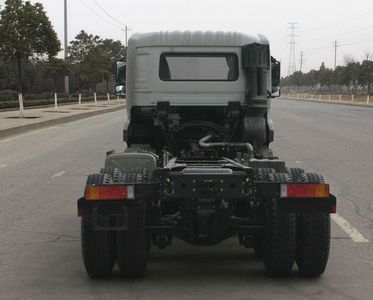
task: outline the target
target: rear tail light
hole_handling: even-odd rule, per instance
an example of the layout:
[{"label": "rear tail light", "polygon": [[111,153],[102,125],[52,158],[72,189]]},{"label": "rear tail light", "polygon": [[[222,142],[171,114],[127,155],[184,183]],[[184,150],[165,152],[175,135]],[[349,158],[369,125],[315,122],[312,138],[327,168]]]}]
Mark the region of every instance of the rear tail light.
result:
[{"label": "rear tail light", "polygon": [[329,198],[330,195],[329,190],[329,185],[327,184],[281,184],[281,192],[280,194],[281,198]]},{"label": "rear tail light", "polygon": [[86,200],[130,200],[135,198],[134,193],[134,185],[123,186],[125,185],[106,185],[104,186],[87,186],[85,189],[84,196]]}]

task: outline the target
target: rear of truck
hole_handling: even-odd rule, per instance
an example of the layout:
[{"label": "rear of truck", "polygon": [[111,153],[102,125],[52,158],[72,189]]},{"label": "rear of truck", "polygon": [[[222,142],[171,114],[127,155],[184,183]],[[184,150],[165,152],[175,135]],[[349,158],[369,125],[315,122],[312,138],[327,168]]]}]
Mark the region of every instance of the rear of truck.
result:
[{"label": "rear of truck", "polygon": [[129,277],[142,276],[146,269],[149,252],[152,246],[162,249],[172,245],[174,236],[194,245],[213,245],[236,235],[239,243],[247,248],[253,248],[258,257],[262,257],[266,268],[271,275],[289,275],[295,262],[303,276],[318,276],[324,272],[328,259],[330,243],[330,213],[335,213],[336,201],[321,175],[307,172],[298,168],[288,168],[283,161],[274,156],[269,146],[273,139],[273,124],[269,117],[270,98],[279,94],[279,63],[270,55],[268,42],[264,36],[250,36],[238,33],[206,32],[167,32],[136,35],[129,41],[127,69],[127,118],[125,122],[123,136],[128,146],[124,152],[108,152],[103,170],[88,177],[84,195],[78,202],[78,212],[82,219],[82,251],[87,273],[92,277],[108,277],[116,262],[124,275]]}]

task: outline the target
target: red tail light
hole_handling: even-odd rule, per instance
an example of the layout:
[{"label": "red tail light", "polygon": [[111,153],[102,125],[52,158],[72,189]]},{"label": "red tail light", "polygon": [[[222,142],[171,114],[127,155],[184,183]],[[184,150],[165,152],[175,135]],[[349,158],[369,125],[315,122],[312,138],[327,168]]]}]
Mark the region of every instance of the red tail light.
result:
[{"label": "red tail light", "polygon": [[329,198],[330,195],[329,190],[329,185],[327,184],[282,184],[281,187],[281,197],[284,198]]},{"label": "red tail light", "polygon": [[106,185],[104,186],[87,186],[85,189],[84,196],[86,200],[121,200],[134,199],[134,186],[132,185],[127,186],[121,185]]}]

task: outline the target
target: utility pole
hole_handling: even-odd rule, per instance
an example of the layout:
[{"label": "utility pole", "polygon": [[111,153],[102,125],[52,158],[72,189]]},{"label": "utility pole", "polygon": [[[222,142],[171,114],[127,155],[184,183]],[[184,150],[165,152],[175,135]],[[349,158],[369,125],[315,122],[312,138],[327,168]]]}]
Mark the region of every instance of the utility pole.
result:
[{"label": "utility pole", "polygon": [[127,50],[128,42],[128,36],[127,38],[128,34],[128,28],[126,24],[125,29],[125,46]]},{"label": "utility pole", "polygon": [[128,46],[128,31],[132,30],[126,25],[125,28],[125,43],[126,49]]},{"label": "utility pole", "polygon": [[304,53],[302,50],[300,53],[301,56],[300,61],[300,72],[302,72],[302,69],[305,61],[304,58]]},{"label": "utility pole", "polygon": [[338,48],[337,40],[335,40],[334,43],[334,49],[335,47],[334,51],[335,49],[334,58],[334,69],[336,68],[337,58],[337,46]]},{"label": "utility pole", "polygon": [[[68,57],[68,36],[67,17],[67,0],[64,0],[64,55],[65,61]],[[64,76],[64,90],[66,94],[69,94],[69,76]]]},{"label": "utility pole", "polygon": [[127,56],[128,40],[128,31],[131,31],[130,27],[129,29],[127,25],[125,25],[125,29],[122,29],[123,32],[124,30],[125,36],[125,40],[126,56],[126,60],[124,61],[127,61]]},{"label": "utility pole", "polygon": [[295,49],[296,40],[294,39],[298,36],[295,33],[295,32],[298,28],[296,27],[297,23],[295,22],[289,22],[289,27],[286,29],[290,30],[290,36],[289,34],[290,39],[289,46],[290,44],[289,55],[289,60],[288,75],[289,75],[293,74],[296,70],[296,66]]}]

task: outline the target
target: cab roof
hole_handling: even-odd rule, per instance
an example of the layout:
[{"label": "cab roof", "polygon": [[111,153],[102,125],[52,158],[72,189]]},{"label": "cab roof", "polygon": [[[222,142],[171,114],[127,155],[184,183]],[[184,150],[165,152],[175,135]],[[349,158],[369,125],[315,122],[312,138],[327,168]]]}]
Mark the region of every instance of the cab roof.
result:
[{"label": "cab roof", "polygon": [[175,46],[182,46],[186,47],[191,46],[207,46],[230,47],[240,47],[252,43],[269,44],[268,40],[263,34],[251,35],[237,32],[207,31],[166,31],[163,32],[139,33],[132,35],[129,41],[129,45],[136,48],[140,47]]}]

